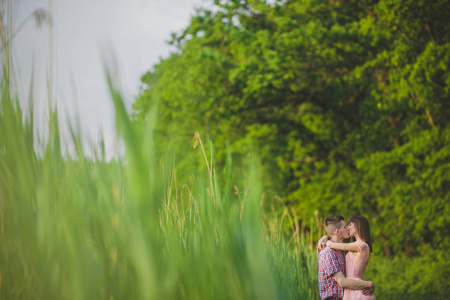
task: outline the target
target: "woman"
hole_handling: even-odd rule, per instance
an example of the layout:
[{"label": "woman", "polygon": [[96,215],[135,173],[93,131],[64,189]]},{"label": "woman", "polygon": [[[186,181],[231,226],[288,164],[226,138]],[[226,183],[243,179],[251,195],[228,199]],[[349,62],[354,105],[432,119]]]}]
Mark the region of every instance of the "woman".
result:
[{"label": "woman", "polygon": [[[354,241],[350,243],[335,243],[329,240],[328,237],[323,237],[318,243],[322,243],[327,240],[325,245],[333,249],[348,251],[346,258],[346,278],[358,280],[363,280],[366,268],[369,260],[370,252],[372,252],[372,246],[370,234],[370,229],[368,220],[362,216],[353,216],[349,218],[347,227],[351,238]],[[362,290],[353,290],[345,289],[343,300],[374,300],[377,298],[373,295],[364,295]]]}]

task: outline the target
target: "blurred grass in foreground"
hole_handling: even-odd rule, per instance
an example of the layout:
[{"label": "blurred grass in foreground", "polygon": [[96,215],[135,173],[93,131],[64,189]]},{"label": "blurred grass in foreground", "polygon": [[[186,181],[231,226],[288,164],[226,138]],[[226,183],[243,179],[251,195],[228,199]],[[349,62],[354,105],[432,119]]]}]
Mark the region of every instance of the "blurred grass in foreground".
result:
[{"label": "blurred grass in foreground", "polygon": [[[297,223],[286,209],[282,218],[278,220],[276,211],[266,213],[261,208],[263,194],[259,187],[257,163],[249,173],[244,195],[232,193],[234,185],[230,183],[221,190],[216,181],[213,167],[198,135],[199,148],[192,150],[188,145],[186,151],[198,151],[205,159],[205,172],[188,185],[177,182],[176,167],[169,171],[162,168],[165,157],[156,157],[152,144],[152,122],[145,130],[145,138],[133,130],[120,96],[110,81],[110,87],[115,106],[117,130],[126,143],[125,160],[106,162],[100,158],[92,159],[83,156],[81,140],[77,134],[72,134],[78,153],[78,158],[62,155],[56,114],[51,115],[49,141],[39,146],[44,150],[37,154],[33,146],[33,111],[25,115],[9,93],[8,86],[2,83],[2,96],[0,106],[0,299],[307,299],[317,299],[316,258],[304,243]],[[289,218],[294,233],[289,249],[282,233],[283,223]],[[156,122],[154,113],[150,120]]]}]

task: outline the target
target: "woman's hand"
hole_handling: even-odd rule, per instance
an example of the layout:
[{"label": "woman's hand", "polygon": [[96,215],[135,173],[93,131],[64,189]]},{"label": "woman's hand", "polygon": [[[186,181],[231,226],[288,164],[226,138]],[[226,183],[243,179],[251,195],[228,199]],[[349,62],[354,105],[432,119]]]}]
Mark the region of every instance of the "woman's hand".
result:
[{"label": "woman's hand", "polygon": [[317,249],[317,253],[318,253],[326,246],[326,242],[329,240],[329,236],[323,236],[318,242]]}]

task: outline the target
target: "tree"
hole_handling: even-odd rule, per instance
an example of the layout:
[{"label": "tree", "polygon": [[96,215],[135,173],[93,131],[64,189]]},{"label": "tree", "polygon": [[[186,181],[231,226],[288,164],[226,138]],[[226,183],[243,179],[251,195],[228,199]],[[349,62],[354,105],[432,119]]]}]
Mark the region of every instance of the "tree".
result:
[{"label": "tree", "polygon": [[[173,35],[172,40],[179,50],[142,77],[145,86],[134,106],[136,124],[142,124],[151,105],[159,102],[158,142],[164,150],[175,144],[184,145],[190,142],[194,131],[203,130],[214,141],[215,161],[220,168],[224,168],[227,151],[231,151],[234,160],[245,164],[245,154],[256,148],[263,163],[264,184],[267,191],[281,195],[287,204],[299,211],[311,214],[318,209],[324,215],[339,213],[344,215],[363,214],[369,218],[374,229],[375,248],[389,256],[393,253],[422,254],[434,244],[440,249],[449,247],[449,218],[441,214],[448,211],[449,151],[448,147],[449,129],[446,121],[450,115],[449,98],[450,76],[448,70],[450,56],[448,4],[444,1],[369,1],[320,0],[310,1],[277,1],[274,5],[263,1],[215,1],[217,12],[200,9],[182,33]],[[178,155],[180,162],[191,160],[180,150]],[[403,220],[401,227],[392,226],[395,220]]]}]

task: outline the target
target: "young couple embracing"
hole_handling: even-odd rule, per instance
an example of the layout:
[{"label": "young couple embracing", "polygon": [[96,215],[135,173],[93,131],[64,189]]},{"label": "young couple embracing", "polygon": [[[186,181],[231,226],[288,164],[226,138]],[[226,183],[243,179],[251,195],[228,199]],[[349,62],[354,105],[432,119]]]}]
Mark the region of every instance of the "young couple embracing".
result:
[{"label": "young couple embracing", "polygon": [[[317,249],[319,253],[318,266],[319,293],[322,300],[375,300],[373,293],[375,289],[373,282],[369,281],[364,281],[364,274],[369,260],[370,252],[372,252],[372,245],[370,235],[370,229],[368,220],[362,216],[351,216],[348,221],[348,226],[342,216],[330,216],[325,219],[325,229],[328,235],[323,237],[319,240]],[[348,243],[343,243],[344,239],[348,239],[350,236],[354,242]]]}]

